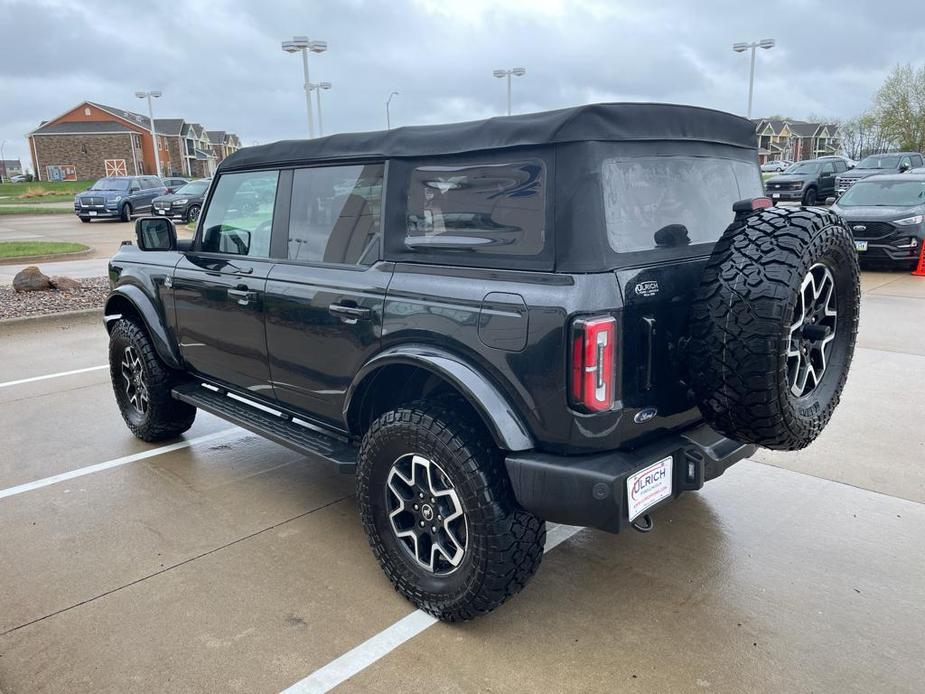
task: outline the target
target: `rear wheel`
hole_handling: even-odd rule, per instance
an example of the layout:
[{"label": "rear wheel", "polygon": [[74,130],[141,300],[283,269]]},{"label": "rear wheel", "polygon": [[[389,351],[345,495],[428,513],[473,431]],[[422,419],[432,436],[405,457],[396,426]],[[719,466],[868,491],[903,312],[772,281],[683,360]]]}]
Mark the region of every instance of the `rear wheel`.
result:
[{"label": "rear wheel", "polygon": [[172,389],[182,381],[182,376],[165,365],[158,357],[145,330],[133,320],[123,318],[118,320],[111,330],[109,356],[112,385],[119,409],[129,429],[140,439],[153,442],[177,437],[191,427],[196,415],[196,408],[174,399],[171,394]]},{"label": "rear wheel", "polygon": [[690,377],[702,414],[718,430],[731,438],[775,449],[793,450],[805,447],[816,438],[828,422],[840,398],[852,358],[857,332],[860,296],[858,263],[851,235],[834,213],[819,209],[770,208],[727,230],[715,247],[692,306],[688,352]]},{"label": "rear wheel", "polygon": [[422,401],[388,412],[374,421],[362,442],[359,458],[357,492],[363,524],[375,556],[397,590],[424,611],[446,621],[467,620],[494,609],[523,588],[541,563],[545,538],[545,523],[516,505],[501,456],[476,418],[466,416],[464,407]]}]

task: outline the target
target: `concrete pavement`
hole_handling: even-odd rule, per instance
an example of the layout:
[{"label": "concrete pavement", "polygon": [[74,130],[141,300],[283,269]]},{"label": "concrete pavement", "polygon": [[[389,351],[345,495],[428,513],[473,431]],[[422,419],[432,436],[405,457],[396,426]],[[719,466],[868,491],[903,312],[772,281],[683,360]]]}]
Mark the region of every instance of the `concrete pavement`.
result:
[{"label": "concrete pavement", "polygon": [[[841,406],[821,440],[796,455],[761,453],[655,515],[656,532],[615,536],[585,529],[550,551],[532,585],[497,612],[469,624],[432,626],[359,671],[339,687],[343,691],[918,692],[925,677],[925,478],[922,471],[924,436],[918,417],[925,404],[919,384],[925,371],[925,278],[865,272],[859,347]],[[277,692],[318,670],[414,611],[388,584],[370,553],[357,518],[351,479],[238,429],[219,438],[0,499],[0,691],[16,692]],[[0,326],[0,490],[125,456],[158,451],[130,436],[115,408],[106,369],[3,387],[6,382],[105,364],[107,336],[97,317]],[[188,439],[228,430],[230,425],[201,413]]]}]

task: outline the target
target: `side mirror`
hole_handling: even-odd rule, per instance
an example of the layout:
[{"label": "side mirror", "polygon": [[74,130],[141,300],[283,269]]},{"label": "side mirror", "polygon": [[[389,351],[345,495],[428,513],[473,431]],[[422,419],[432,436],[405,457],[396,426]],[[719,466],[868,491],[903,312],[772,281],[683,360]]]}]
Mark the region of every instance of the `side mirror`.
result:
[{"label": "side mirror", "polygon": [[908,171],[911,167],[911,164],[907,163],[901,163],[899,169],[900,173],[904,173]]},{"label": "side mirror", "polygon": [[175,227],[171,220],[161,217],[147,217],[136,220],[135,229],[138,248],[143,251],[171,251],[177,249],[177,237]]},{"label": "side mirror", "polygon": [[829,206],[833,205],[836,201],[836,197],[832,196],[830,196],[825,199],[825,204]]}]

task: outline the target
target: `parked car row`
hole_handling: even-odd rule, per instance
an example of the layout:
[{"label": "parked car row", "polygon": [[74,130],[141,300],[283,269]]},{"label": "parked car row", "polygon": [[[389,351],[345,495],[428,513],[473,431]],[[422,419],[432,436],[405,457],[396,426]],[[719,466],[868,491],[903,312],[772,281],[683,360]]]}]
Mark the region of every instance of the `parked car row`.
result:
[{"label": "parked car row", "polygon": [[94,219],[116,218],[127,222],[134,216],[145,213],[167,216],[187,222],[193,222],[197,219],[210,179],[193,180],[182,178],[171,178],[163,179],[153,176],[112,176],[99,179],[91,187],[75,196],[74,211],[83,223],[88,223]]}]

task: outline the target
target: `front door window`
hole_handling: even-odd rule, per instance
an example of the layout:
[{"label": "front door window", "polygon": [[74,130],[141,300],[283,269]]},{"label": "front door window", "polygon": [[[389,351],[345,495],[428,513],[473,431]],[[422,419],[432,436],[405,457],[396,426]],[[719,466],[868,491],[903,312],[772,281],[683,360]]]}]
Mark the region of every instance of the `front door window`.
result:
[{"label": "front door window", "polygon": [[252,172],[224,174],[219,180],[208,207],[203,226],[201,251],[262,258],[269,258],[273,212],[279,173],[275,171]]}]

